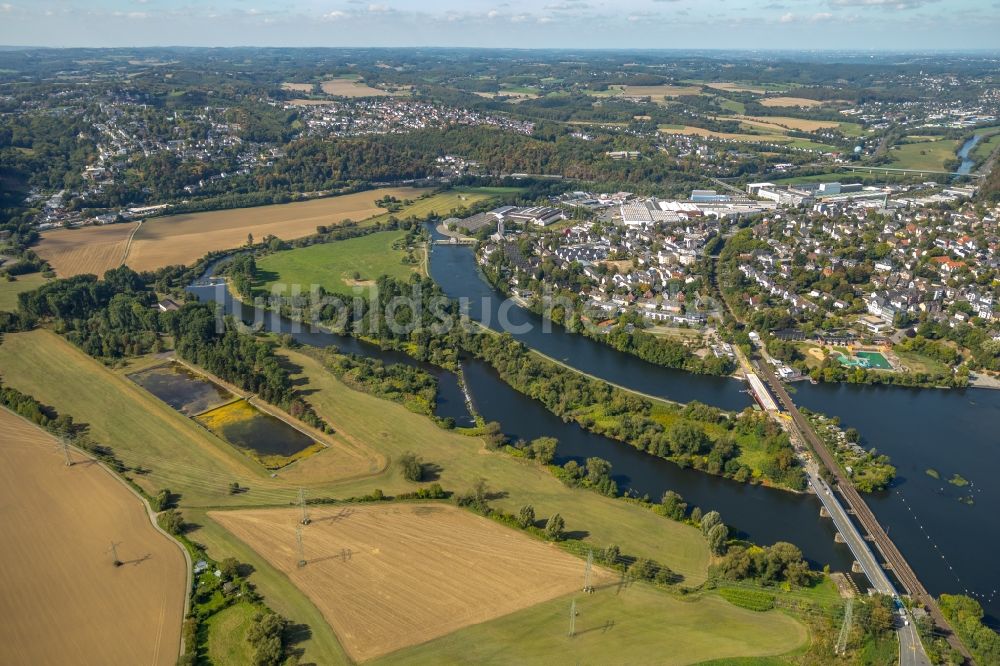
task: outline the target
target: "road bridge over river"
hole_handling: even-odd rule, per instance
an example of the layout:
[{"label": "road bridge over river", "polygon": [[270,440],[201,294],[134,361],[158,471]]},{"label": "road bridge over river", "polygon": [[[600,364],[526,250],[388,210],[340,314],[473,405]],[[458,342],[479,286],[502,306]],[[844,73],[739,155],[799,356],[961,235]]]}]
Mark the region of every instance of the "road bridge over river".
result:
[{"label": "road bridge over river", "polygon": [[[757,361],[753,364],[757,373],[773,392],[779,404],[787,410],[797,434],[809,445],[836,480],[840,498],[817,474],[810,473],[810,482],[875,589],[880,593],[895,595],[896,590],[875,558],[865,539],[850,519],[848,511],[853,514],[881,554],[896,578],[912,598],[926,607],[936,624],[943,629],[949,629],[949,625],[933,596],[929,594],[852,483],[843,473],[835,458],[799,411],[769,363]],[[930,664],[916,633],[913,623],[897,627],[900,643],[900,664]],[[948,642],[972,664],[972,658],[963,644],[949,631]]]}]

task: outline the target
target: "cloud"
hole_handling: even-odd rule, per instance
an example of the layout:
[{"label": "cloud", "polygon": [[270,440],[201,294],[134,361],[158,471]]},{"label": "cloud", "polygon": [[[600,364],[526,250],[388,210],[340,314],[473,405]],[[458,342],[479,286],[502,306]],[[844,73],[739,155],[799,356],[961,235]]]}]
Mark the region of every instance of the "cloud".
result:
[{"label": "cloud", "polygon": [[561,12],[566,12],[584,9],[589,9],[591,6],[589,2],[585,2],[581,0],[564,0],[564,1],[552,3],[544,6],[543,9],[550,11]]},{"label": "cloud", "polygon": [[351,16],[348,13],[340,10],[333,10],[321,16],[322,20],[327,21],[336,21],[348,18]]},{"label": "cloud", "polygon": [[779,22],[784,23],[789,23],[794,22],[796,18],[794,14],[789,11],[780,17]]},{"label": "cloud", "polygon": [[372,13],[388,13],[392,11],[392,8],[387,5],[383,4],[368,4],[368,11]]},{"label": "cloud", "polygon": [[937,2],[939,0],[830,0],[830,4],[837,7],[864,7],[888,9],[903,10],[914,9],[933,2]]}]

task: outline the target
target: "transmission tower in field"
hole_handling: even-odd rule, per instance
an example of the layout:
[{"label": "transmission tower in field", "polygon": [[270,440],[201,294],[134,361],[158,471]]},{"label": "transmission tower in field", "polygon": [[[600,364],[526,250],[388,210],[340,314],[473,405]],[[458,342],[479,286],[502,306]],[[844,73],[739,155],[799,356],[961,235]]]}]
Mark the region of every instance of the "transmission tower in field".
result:
[{"label": "transmission tower in field", "polygon": [[61,438],[58,441],[58,445],[62,452],[64,456],[65,464],[68,467],[72,466],[73,464],[70,454],[68,442],[65,439]]},{"label": "transmission tower in field", "polygon": [[117,542],[112,541],[109,548],[106,552],[110,552],[112,555],[112,561],[114,566],[118,567],[122,566],[122,562],[119,558],[117,550]]},{"label": "transmission tower in field", "polygon": [[302,525],[308,525],[311,521],[309,517],[308,512],[307,505],[305,499],[304,489],[300,488],[298,497],[299,503],[301,510],[301,519],[300,521]]},{"label": "transmission tower in field", "polygon": [[849,637],[853,619],[853,604],[854,600],[853,597],[847,600],[845,607],[845,613],[843,622],[836,646],[835,651],[836,654],[842,654],[846,651],[847,641]]},{"label": "transmission tower in field", "polygon": [[568,635],[571,637],[575,636],[575,626],[577,613],[576,606],[576,601],[574,598],[571,603],[569,631]]}]

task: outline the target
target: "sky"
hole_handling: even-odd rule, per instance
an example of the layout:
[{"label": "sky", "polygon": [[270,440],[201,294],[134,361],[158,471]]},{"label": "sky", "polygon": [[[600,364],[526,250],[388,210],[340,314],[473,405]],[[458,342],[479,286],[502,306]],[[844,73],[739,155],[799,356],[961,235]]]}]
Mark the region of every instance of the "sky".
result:
[{"label": "sky", "polygon": [[434,46],[543,48],[646,48],[911,50],[1000,49],[1000,0],[621,0],[617,2],[590,0],[233,0],[0,0],[0,45],[77,46]]}]

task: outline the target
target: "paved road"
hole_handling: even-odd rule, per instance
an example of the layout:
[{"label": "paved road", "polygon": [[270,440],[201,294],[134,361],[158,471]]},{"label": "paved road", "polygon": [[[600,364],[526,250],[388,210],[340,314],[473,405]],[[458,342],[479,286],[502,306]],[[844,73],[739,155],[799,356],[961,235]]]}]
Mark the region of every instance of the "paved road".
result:
[{"label": "paved road", "polygon": [[[866,542],[851,520],[834,492],[816,473],[809,473],[809,482],[831,517],[838,531],[847,544],[874,588],[879,593],[897,598],[897,591],[887,576]],[[907,614],[906,623],[897,614],[896,621],[896,629],[899,642],[899,663],[903,666],[930,666],[930,661],[923,648],[911,617]]]},{"label": "paved road", "polygon": [[[897,578],[915,600],[926,606],[935,623],[949,633],[948,640],[952,647],[962,653],[971,664],[972,659],[964,645],[955,637],[934,598],[926,590],[851,482],[841,474],[840,467],[825,445],[816,435],[809,424],[801,414],[768,363],[754,362],[757,373],[774,393],[777,400],[788,412],[792,419],[792,424],[802,439],[810,444],[824,466],[830,471],[837,480],[839,491],[892,569]],[[929,664],[929,660],[915,633],[912,620],[909,626],[903,625],[897,628],[900,640],[900,655],[901,663],[918,665]],[[876,577],[881,576],[892,587],[880,565],[876,562],[877,574],[871,573],[863,558],[857,558],[876,590],[882,591]],[[840,508],[842,516],[848,517],[835,493],[830,496]],[[851,541],[841,525],[837,524],[838,530],[851,546]],[[868,544],[862,539],[862,547],[870,557],[874,556]],[[857,530],[851,521],[846,519],[850,530],[857,534]],[[852,552],[858,557],[857,553],[852,546]],[[824,482],[822,488],[829,490]],[[832,516],[834,511],[827,507]]]}]

